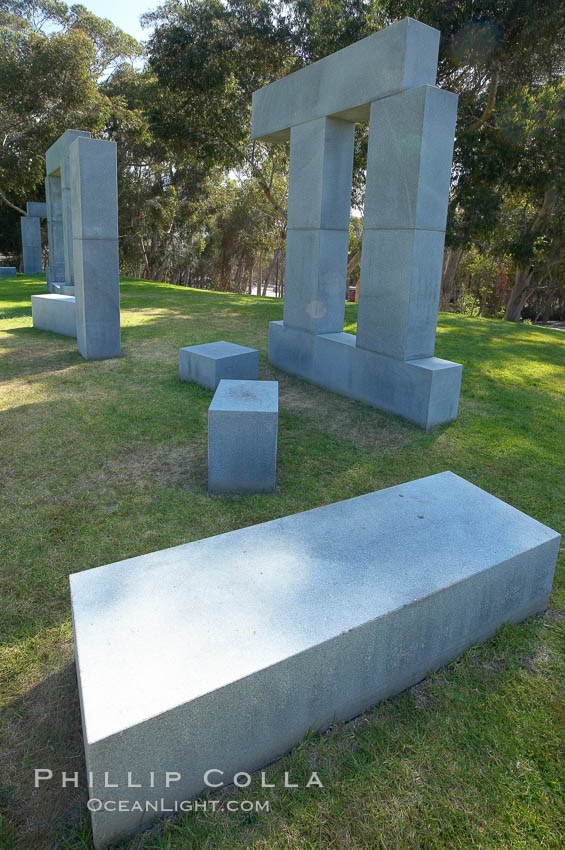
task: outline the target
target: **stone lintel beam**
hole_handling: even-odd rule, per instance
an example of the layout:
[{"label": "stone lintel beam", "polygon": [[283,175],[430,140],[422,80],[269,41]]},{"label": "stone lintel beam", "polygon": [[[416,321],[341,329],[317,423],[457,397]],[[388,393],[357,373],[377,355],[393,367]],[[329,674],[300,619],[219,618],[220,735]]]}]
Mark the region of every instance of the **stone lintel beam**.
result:
[{"label": "stone lintel beam", "polygon": [[440,32],[409,17],[402,20],[253,93],[252,138],[265,142],[281,142],[290,139],[290,128],[317,118],[329,116],[352,122],[369,120],[370,103],[380,98],[419,86],[435,85]]}]

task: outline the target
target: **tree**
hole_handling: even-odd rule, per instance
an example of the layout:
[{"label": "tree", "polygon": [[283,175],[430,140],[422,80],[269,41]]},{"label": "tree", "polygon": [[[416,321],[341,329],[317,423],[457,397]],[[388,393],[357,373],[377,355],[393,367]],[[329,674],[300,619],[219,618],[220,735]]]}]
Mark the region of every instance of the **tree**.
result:
[{"label": "tree", "polygon": [[109,22],[99,19],[79,4],[69,8],[65,3],[48,0],[1,0],[0,9],[0,200],[20,214],[26,199],[43,198],[44,155],[47,149],[65,129],[72,127],[89,130],[95,135],[102,133],[111,104],[98,87],[99,77],[108,73],[120,62],[140,55],[142,46]]}]

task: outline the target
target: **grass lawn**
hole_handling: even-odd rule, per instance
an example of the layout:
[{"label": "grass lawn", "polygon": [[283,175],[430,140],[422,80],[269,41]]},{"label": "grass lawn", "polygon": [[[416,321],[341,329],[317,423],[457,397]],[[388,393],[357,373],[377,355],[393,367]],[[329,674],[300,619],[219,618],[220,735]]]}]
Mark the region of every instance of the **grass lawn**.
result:
[{"label": "grass lawn", "polygon": [[[267,364],[267,321],[282,318],[281,301],[201,291],[130,279],[122,280],[122,358],[88,363],[77,352],[75,340],[32,329],[30,294],[46,291],[40,276],[0,281],[1,598],[0,615],[0,850],[90,849],[85,789],[49,783],[33,790],[33,768],[84,773],[67,574],[278,517],[449,469],[562,533],[565,529],[565,332],[442,313],[438,331],[437,356],[464,363],[459,420],[426,434],[410,424],[276,372]],[[565,832],[562,759],[564,654],[565,555],[561,552],[550,609],[544,616],[501,629],[494,638],[417,685],[362,716],[309,739],[267,771],[275,789],[261,790],[258,775],[249,788],[210,795],[216,800],[270,801],[270,813],[207,811],[163,823],[121,847],[151,850],[194,850],[198,848],[282,850],[469,848],[559,848]],[[261,349],[261,377],[280,381],[278,488],[274,495],[211,498],[206,491],[206,416],[212,393],[177,379],[178,347],[222,338]],[[314,769],[325,787],[284,789],[284,772],[302,784]],[[346,305],[346,331],[355,330],[356,305]]]}]

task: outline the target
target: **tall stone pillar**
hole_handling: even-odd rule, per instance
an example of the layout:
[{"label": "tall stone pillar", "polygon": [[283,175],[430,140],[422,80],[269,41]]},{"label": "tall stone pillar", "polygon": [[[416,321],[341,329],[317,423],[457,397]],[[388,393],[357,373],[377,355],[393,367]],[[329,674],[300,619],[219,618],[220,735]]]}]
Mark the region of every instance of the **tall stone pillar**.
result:
[{"label": "tall stone pillar", "polygon": [[60,175],[51,175],[46,177],[46,187],[49,255],[49,264],[47,272],[47,284],[65,282],[65,262],[63,228],[63,219],[61,185]]},{"label": "tall stone pillar", "polygon": [[63,236],[65,279],[67,285],[74,285],[73,246],[73,231],[71,201],[70,168],[70,159],[68,153],[63,159],[61,163],[60,173],[61,181],[61,195],[63,218]]},{"label": "tall stone pillar", "polygon": [[72,287],[74,280],[71,198],[69,160],[69,146],[77,137],[90,138],[90,133],[85,131],[66,130],[46,152],[46,187],[49,253],[49,265],[47,271],[48,288],[52,289],[51,284],[65,284]]},{"label": "tall stone pillar", "polygon": [[39,217],[26,215],[20,218],[23,255],[23,270],[25,274],[39,274],[43,271],[42,260],[41,230]]},{"label": "tall stone pillar", "polygon": [[404,361],[433,357],[434,353],[454,136],[457,108],[457,95],[431,86],[423,86],[375,101],[371,104],[357,337],[358,347]]},{"label": "tall stone pillar", "polygon": [[343,330],[351,198],[354,137],[354,124],[334,118],[323,117],[291,128],[290,161],[284,321],[288,326],[317,334],[339,332]]},{"label": "tall stone pillar", "polygon": [[78,136],[69,146],[71,196],[73,215],[73,245],[78,351],[87,359],[103,359],[118,356],[120,351],[119,261],[118,252],[117,179],[116,143]]}]

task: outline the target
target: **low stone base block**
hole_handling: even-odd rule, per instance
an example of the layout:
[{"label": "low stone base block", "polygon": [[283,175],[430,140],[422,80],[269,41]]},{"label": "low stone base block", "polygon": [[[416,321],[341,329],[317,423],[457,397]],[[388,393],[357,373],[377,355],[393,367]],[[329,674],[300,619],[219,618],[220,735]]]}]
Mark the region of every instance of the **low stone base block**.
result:
[{"label": "low stone base block", "polygon": [[314,384],[386,411],[398,414],[427,430],[436,425],[455,420],[457,414],[461,381],[462,365],[434,357],[408,361],[403,361],[357,347],[355,335],[344,333],[316,335],[292,328],[279,321],[269,323],[268,360],[278,368],[303,378]]},{"label": "low stone base block", "polygon": [[221,380],[208,411],[208,490],[213,493],[250,493],[271,492],[275,489],[278,421],[278,381],[232,380]]},{"label": "low stone base block", "polygon": [[65,295],[75,295],[75,286],[63,283],[52,283],[52,291],[54,294]]},{"label": "low stone base block", "polygon": [[259,352],[255,349],[223,341],[209,343],[186,347],[179,349],[179,378],[183,381],[193,381],[210,390],[215,391],[222,379],[254,380],[258,378],[259,362]]},{"label": "low stone base block", "polygon": [[75,297],[66,295],[51,294],[31,295],[33,328],[49,331],[76,338],[77,338]]},{"label": "low stone base block", "polygon": [[0,267],[0,277],[14,277],[17,275],[17,271],[16,267]]},{"label": "low stone base block", "polygon": [[[302,513],[71,575],[70,582],[87,769],[92,776],[91,798],[102,802],[125,800],[124,811],[97,810],[91,815],[96,849],[147,826],[155,815],[154,802],[169,808],[202,792],[207,770],[215,770],[210,781],[231,783],[236,772],[258,770],[298,743],[307,733],[352,716],[421,680],[428,672],[453,660],[473,643],[486,640],[499,626],[542,612],[548,603],[560,538],[554,531],[452,473],[446,472]],[[167,784],[166,770],[180,775]]]}]

